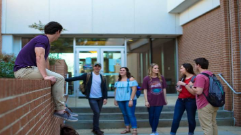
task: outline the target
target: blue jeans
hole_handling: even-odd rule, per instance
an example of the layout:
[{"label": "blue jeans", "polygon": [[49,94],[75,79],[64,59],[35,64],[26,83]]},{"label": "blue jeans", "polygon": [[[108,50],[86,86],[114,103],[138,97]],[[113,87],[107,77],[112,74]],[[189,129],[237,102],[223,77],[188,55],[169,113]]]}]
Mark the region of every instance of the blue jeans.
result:
[{"label": "blue jeans", "polygon": [[180,121],[185,110],[186,110],[187,114],[189,128],[189,132],[188,135],[193,135],[194,133],[194,132],[196,125],[195,117],[197,108],[196,105],[196,101],[195,99],[187,98],[185,99],[177,99],[174,112],[173,120],[172,124],[171,133],[169,134],[174,135],[175,135],[179,126]]},{"label": "blue jeans", "polygon": [[163,106],[151,106],[148,108],[149,116],[149,123],[152,128],[152,132],[155,133],[158,125],[160,116]]},{"label": "blue jeans", "polygon": [[103,104],[103,99],[101,98],[89,98],[89,103],[92,110],[94,114],[93,119],[93,130],[99,130],[99,120],[100,114]]},{"label": "blue jeans", "polygon": [[125,126],[129,126],[131,122],[132,129],[133,128],[137,128],[137,123],[136,119],[135,114],[136,100],[133,100],[133,106],[131,107],[128,106],[129,102],[130,101],[118,101],[118,105],[120,109],[122,112],[124,118]]}]

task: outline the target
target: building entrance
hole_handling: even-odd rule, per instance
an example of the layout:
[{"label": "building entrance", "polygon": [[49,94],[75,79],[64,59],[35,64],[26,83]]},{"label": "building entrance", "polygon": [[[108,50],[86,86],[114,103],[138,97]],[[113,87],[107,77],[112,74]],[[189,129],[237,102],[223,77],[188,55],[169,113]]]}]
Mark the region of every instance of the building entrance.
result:
[{"label": "building entrance", "polygon": [[[108,92],[108,96],[113,96],[114,94],[114,84],[117,79],[119,72],[120,67],[124,66],[126,65],[124,61],[125,57],[124,52],[124,47],[116,47],[110,46],[112,47],[105,46],[97,47],[99,46],[94,46],[92,47],[76,47],[75,52],[75,58],[74,62],[75,66],[74,71],[76,76],[78,76],[88,72],[91,72],[93,69],[93,65],[96,61],[97,62],[101,63],[102,67],[100,73],[105,76],[106,80],[107,87],[109,91]],[[79,96],[80,97],[84,97],[84,95],[80,92],[79,87],[79,85],[83,82],[81,81],[75,81],[74,84],[74,94]]]}]

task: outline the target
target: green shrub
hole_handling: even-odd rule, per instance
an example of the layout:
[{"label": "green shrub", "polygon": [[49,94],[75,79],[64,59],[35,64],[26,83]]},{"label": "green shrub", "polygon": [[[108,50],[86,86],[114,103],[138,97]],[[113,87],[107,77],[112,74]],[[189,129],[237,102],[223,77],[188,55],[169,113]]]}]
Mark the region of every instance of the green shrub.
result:
[{"label": "green shrub", "polygon": [[5,54],[1,54],[0,52],[0,78],[14,78],[14,73],[13,68],[14,70],[14,65],[16,58],[14,55]]}]

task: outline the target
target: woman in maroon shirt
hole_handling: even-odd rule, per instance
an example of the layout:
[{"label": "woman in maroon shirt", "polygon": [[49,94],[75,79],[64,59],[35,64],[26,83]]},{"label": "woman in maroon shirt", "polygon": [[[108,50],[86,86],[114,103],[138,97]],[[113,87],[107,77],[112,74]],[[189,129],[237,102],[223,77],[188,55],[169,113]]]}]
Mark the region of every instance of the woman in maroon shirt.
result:
[{"label": "woman in maroon shirt", "polygon": [[176,89],[179,93],[178,99],[177,99],[175,107],[173,119],[172,126],[170,134],[172,135],[176,135],[176,132],[179,126],[180,121],[185,110],[186,110],[188,119],[189,129],[188,135],[193,135],[196,125],[195,117],[197,108],[196,105],[195,96],[193,92],[189,86],[188,87],[189,82],[192,82],[192,84],[195,80],[195,76],[192,65],[188,63],[183,63],[180,69],[180,72],[182,76],[180,80],[181,81],[178,81]]},{"label": "woman in maroon shirt", "polygon": [[167,85],[165,79],[160,73],[158,64],[154,63],[152,63],[149,67],[149,71],[148,76],[146,76],[143,80],[142,88],[144,89],[145,105],[148,109],[149,117],[149,121],[150,125],[152,128],[152,133],[149,135],[158,135],[157,130],[158,125],[161,112],[164,105],[167,105],[166,93],[166,89]]}]

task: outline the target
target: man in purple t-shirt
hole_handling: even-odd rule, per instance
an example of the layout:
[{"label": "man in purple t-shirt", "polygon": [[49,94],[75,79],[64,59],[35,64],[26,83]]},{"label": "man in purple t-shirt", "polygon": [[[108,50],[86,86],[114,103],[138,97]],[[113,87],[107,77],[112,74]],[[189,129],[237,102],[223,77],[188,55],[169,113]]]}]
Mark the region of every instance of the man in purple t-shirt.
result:
[{"label": "man in purple t-shirt", "polygon": [[[199,121],[201,126],[203,130],[205,135],[218,135],[218,131],[216,121],[216,119],[218,107],[214,107],[208,102],[206,98],[203,94],[208,95],[209,87],[209,78],[202,74],[198,74],[196,77],[196,81],[195,81],[194,85],[191,83],[189,83],[190,88],[196,93],[196,101],[198,112]],[[207,59],[203,58],[198,58],[194,60],[195,62],[195,68],[197,72],[202,73],[206,73],[210,75],[213,73],[207,70],[208,68],[209,63]]]},{"label": "man in purple t-shirt", "polygon": [[50,80],[52,85],[52,93],[55,104],[56,111],[54,112],[54,116],[70,121],[78,121],[78,119],[72,116],[77,116],[77,114],[73,113],[65,106],[64,99],[64,84],[65,80],[63,76],[59,74],[46,69],[47,58],[48,58],[50,47],[50,43],[58,39],[63,28],[58,22],[49,22],[44,28],[45,35],[41,35],[37,36],[34,38],[23,47],[19,53],[16,59],[14,67],[14,72],[15,78],[34,79],[39,79]]}]

